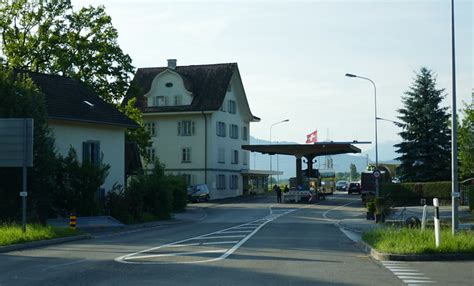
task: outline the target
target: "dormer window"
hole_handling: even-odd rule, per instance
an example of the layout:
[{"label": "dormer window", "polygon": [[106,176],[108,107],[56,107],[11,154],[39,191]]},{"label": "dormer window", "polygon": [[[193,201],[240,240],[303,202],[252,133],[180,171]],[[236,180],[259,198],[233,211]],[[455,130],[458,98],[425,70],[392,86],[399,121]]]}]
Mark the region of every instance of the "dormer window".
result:
[{"label": "dormer window", "polygon": [[228,112],[232,114],[235,114],[236,112],[236,102],[233,100],[229,100],[228,103]]},{"label": "dormer window", "polygon": [[182,105],[182,99],[181,95],[175,95],[174,98],[174,105],[177,106]]},{"label": "dormer window", "polygon": [[168,82],[164,85],[168,88],[169,88],[173,87],[173,83],[172,82]]},{"label": "dormer window", "polygon": [[168,104],[168,98],[164,96],[155,96],[153,99],[153,106],[167,106]]}]

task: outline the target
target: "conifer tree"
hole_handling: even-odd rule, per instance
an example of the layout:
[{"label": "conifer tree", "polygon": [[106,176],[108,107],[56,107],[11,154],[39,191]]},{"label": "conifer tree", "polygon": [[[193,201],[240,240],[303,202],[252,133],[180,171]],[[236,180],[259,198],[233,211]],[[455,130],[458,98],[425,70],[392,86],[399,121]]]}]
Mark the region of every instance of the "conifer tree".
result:
[{"label": "conifer tree", "polygon": [[401,114],[397,117],[404,123],[399,124],[404,130],[399,133],[403,141],[395,146],[399,149],[395,151],[401,155],[396,159],[401,161],[399,168],[399,172],[403,181],[419,181],[417,182],[450,180],[450,159],[451,155],[449,119],[446,107],[440,107],[440,103],[446,95],[443,89],[436,89],[436,77],[431,70],[422,67],[416,75],[412,85],[402,98],[404,107],[397,111]]}]

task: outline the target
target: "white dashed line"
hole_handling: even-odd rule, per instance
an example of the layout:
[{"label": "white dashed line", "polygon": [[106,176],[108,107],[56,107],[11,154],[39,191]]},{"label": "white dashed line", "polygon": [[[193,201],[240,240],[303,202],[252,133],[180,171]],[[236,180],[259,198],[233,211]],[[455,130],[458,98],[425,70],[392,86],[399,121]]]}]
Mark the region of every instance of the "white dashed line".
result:
[{"label": "white dashed line", "polygon": [[419,285],[423,284],[436,283],[436,281],[431,280],[431,278],[425,276],[425,274],[420,272],[404,262],[388,261],[382,261],[382,264],[396,276],[405,283],[409,285]]}]

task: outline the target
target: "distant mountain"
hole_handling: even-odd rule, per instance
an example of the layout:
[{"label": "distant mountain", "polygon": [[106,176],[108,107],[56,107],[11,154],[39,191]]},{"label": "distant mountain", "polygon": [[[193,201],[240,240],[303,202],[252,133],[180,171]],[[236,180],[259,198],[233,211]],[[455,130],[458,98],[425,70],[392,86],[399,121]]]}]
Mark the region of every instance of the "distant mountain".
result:
[{"label": "distant mountain", "polygon": [[[343,154],[339,155],[335,155],[331,156],[333,160],[333,165],[336,172],[348,172],[351,163],[355,164],[358,171],[365,170],[369,161],[367,155],[359,154]],[[280,155],[273,155],[272,170],[279,170],[285,173],[279,177],[283,179],[296,176],[296,160],[294,156]],[[250,168],[258,170],[270,170],[270,156],[261,154],[256,152],[250,153]],[[250,136],[250,144],[268,144],[271,142]],[[314,167],[324,169],[325,156],[317,157],[317,161]],[[299,143],[282,141],[277,143],[273,141],[273,144],[297,144]],[[379,154],[381,150],[379,143]]]},{"label": "distant mountain", "polygon": [[[399,154],[395,152],[396,148],[395,149],[394,145],[401,142],[398,141],[387,141],[383,142],[379,142],[378,145],[378,153],[379,161],[393,161],[396,159],[395,158],[399,157]],[[368,154],[370,159],[374,161],[375,161],[375,147],[372,147],[372,148],[362,153],[362,154],[366,155]]]}]

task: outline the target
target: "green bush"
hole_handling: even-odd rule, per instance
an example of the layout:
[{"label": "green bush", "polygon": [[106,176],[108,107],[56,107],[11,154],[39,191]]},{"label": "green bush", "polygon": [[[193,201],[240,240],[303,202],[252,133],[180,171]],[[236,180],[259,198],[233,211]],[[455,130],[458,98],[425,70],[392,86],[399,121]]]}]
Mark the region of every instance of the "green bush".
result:
[{"label": "green bush", "polygon": [[368,202],[367,205],[367,211],[371,213],[375,213],[376,207],[375,208],[375,203],[373,202]]},{"label": "green bush", "polygon": [[451,196],[451,182],[425,182],[421,183],[412,183],[390,184],[381,184],[381,194],[389,200],[395,205],[420,205],[420,199],[425,198],[430,201],[434,198],[438,198],[442,200],[450,200]]},{"label": "green bush", "polygon": [[186,182],[182,176],[165,175],[163,166],[157,160],[155,166],[151,174],[144,174],[133,177],[128,187],[124,190],[116,190],[108,194],[107,199],[107,209],[111,216],[127,224],[133,223],[144,222],[161,219],[170,219],[172,211],[184,211],[186,207],[187,201]]},{"label": "green bush", "polygon": [[472,212],[474,209],[474,185],[470,185],[472,186],[467,187],[468,197],[469,204],[469,208]]}]

